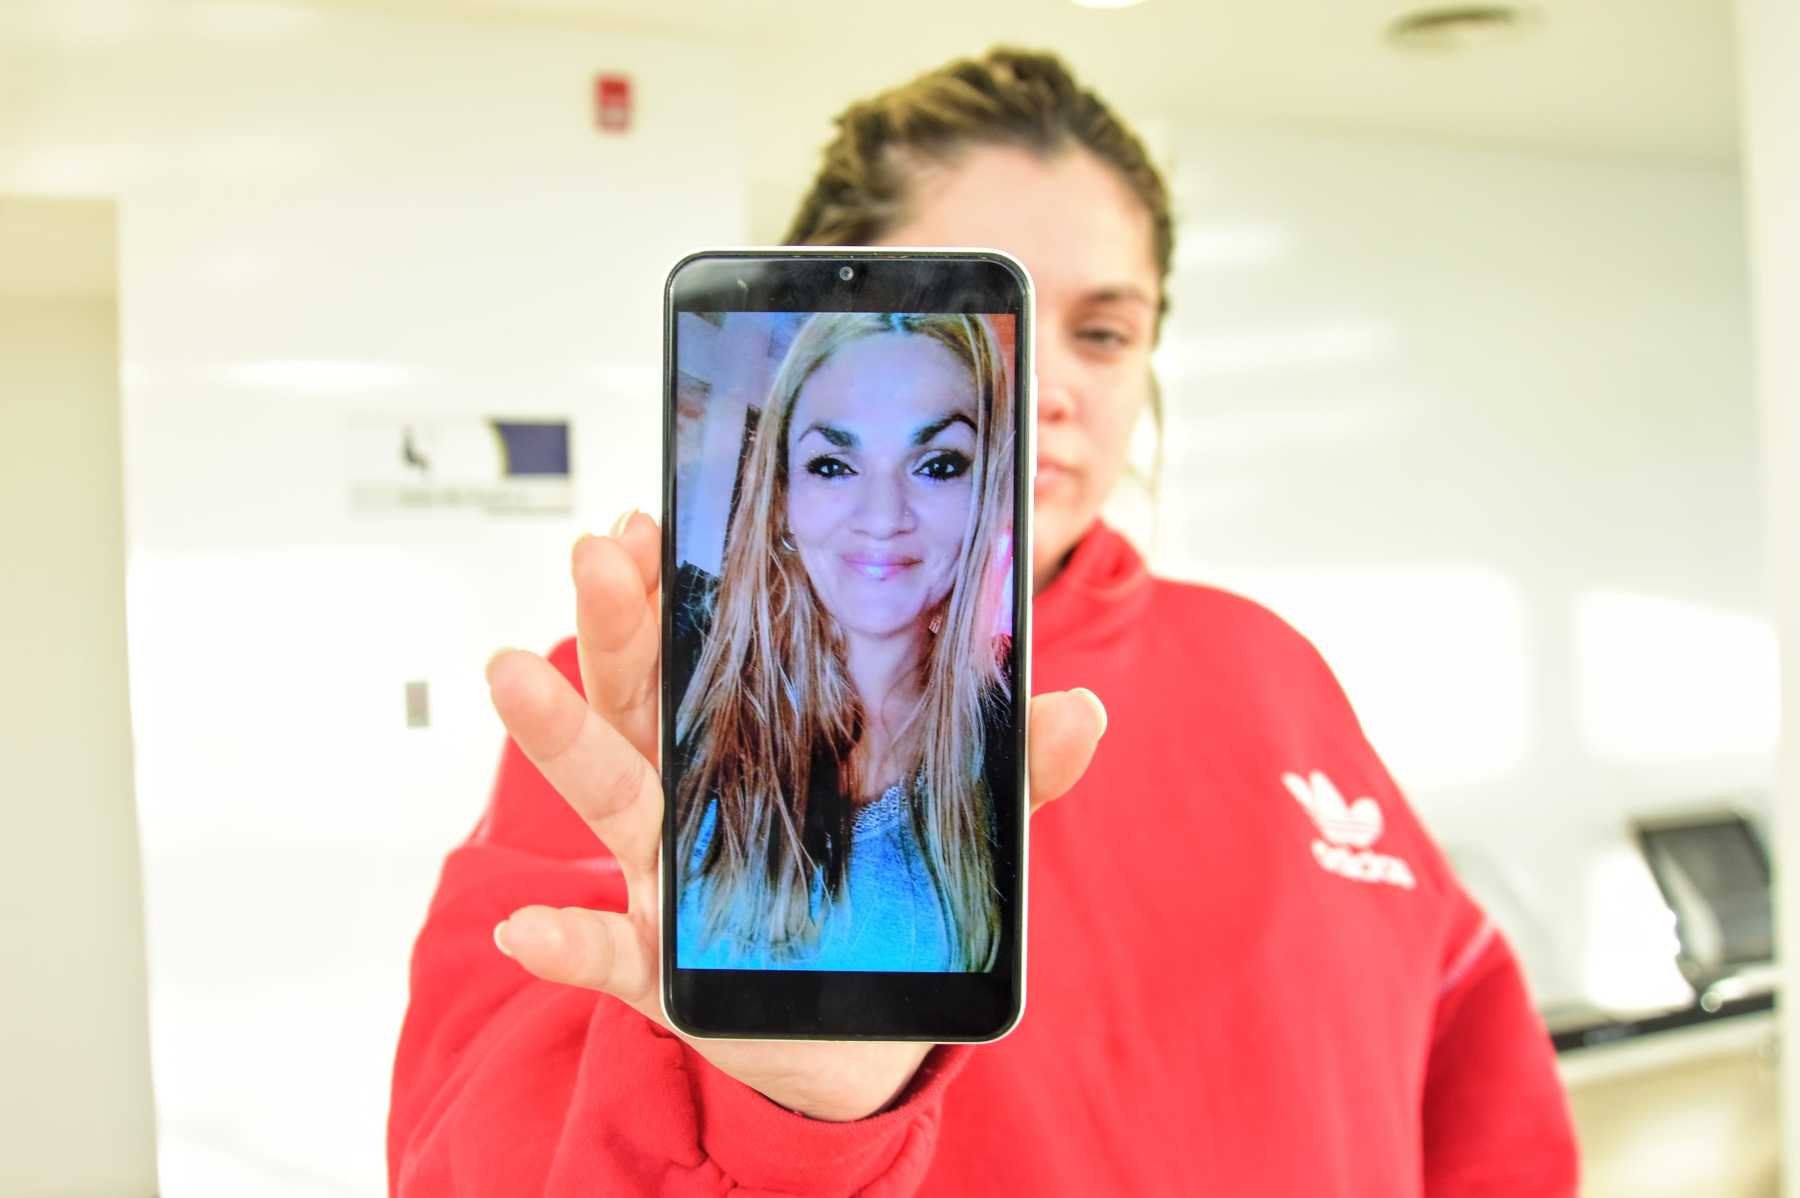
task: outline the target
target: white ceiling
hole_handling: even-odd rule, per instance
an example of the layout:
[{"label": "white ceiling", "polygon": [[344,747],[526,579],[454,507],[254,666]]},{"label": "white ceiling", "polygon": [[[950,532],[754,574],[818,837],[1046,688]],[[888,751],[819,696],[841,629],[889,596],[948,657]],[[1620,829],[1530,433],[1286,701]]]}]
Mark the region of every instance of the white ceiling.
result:
[{"label": "white ceiling", "polygon": [[1481,50],[1439,55],[1395,50],[1382,37],[1393,18],[1421,6],[1401,0],[1151,0],[1134,9],[1100,11],[1078,8],[1067,0],[913,0],[905,4],[817,0],[314,0],[322,5],[629,31],[725,45],[741,50],[746,69],[754,232],[769,237],[810,171],[832,115],[848,101],[946,60],[1000,42],[1055,50],[1133,119],[1154,128],[1223,120],[1429,136],[1563,153],[1731,163],[1737,156],[1737,78],[1730,0],[1546,0],[1533,6],[1528,33]]},{"label": "white ceiling", "polygon": [[1172,131],[1209,124],[1260,124],[1354,133],[1424,136],[1567,155],[1674,160],[1730,165],[1737,159],[1737,77],[1731,0],[1536,0],[1527,33],[1472,52],[1437,54],[1397,50],[1382,35],[1394,18],[1417,7],[1408,0],[1154,0],[1123,10],[1082,10],[1068,0],[527,0],[226,0],[227,11],[273,13],[305,6],[648,35],[728,47],[741,61],[746,93],[736,114],[747,143],[752,238],[775,238],[813,170],[832,117],[846,103],[955,57],[1002,43],[1056,50],[1165,152]]}]

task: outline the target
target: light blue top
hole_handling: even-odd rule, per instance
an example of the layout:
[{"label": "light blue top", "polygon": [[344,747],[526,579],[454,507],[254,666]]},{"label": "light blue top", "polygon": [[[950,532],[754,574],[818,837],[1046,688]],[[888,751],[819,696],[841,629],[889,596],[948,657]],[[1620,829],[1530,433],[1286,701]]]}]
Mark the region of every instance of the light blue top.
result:
[{"label": "light blue top", "polygon": [[[706,882],[695,877],[716,825],[716,803],[710,804],[704,814],[688,872],[677,916],[677,964],[683,968],[789,969],[844,971],[951,971],[949,924],[916,835],[905,791],[898,784],[858,811],[854,819],[843,896],[833,903],[812,951],[779,960],[766,948],[747,949],[722,937],[704,943]],[[819,913],[825,902],[823,868],[815,868],[811,896],[812,910]]]}]

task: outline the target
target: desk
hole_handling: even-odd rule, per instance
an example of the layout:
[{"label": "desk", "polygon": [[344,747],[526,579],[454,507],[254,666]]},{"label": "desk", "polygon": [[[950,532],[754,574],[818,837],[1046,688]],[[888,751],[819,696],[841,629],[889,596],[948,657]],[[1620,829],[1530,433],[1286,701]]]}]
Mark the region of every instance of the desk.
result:
[{"label": "desk", "polygon": [[1777,1030],[1774,1010],[1742,1012],[1562,1052],[1557,1059],[1582,1147],[1585,1198],[1778,1198],[1779,1152]]}]

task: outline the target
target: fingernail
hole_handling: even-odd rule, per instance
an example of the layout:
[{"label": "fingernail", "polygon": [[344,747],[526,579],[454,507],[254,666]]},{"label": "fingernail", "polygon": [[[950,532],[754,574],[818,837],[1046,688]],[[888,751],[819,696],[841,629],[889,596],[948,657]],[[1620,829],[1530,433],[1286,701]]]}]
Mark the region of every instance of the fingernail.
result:
[{"label": "fingernail", "polygon": [[491,673],[494,666],[500,658],[516,650],[510,647],[503,647],[494,653],[489,659],[484,668],[484,678],[488,679],[491,685]]},{"label": "fingernail", "polygon": [[630,507],[615,521],[608,535],[616,539],[620,536],[628,525],[632,517],[639,510],[634,507]]},{"label": "fingernail", "polygon": [[503,920],[496,925],[493,930],[493,936],[495,944],[499,951],[510,958],[514,955],[508,948],[504,939],[504,934],[508,921]]},{"label": "fingernail", "polygon": [[1108,715],[1105,707],[1097,695],[1085,688],[1076,688],[1072,693],[1084,696],[1096,710],[1101,722],[1100,733],[1104,735],[1108,722]]}]

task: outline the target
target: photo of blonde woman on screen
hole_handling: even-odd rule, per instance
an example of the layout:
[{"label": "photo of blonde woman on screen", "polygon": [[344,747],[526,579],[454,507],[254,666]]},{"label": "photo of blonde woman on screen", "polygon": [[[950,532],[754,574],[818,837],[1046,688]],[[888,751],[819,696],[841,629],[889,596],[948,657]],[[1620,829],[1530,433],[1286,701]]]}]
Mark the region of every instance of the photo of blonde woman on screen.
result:
[{"label": "photo of blonde woman on screen", "polygon": [[[1014,468],[1011,318],[945,314],[843,313],[731,313],[708,319],[723,334],[746,327],[763,338],[766,396],[728,415],[732,470],[691,468],[678,477],[673,674],[678,967],[868,971],[988,971],[1000,957],[1001,921],[996,873],[996,803],[1017,801],[1011,683]],[[727,392],[734,359],[715,367],[701,395]],[[722,514],[710,539],[690,513],[709,502]]]}]

